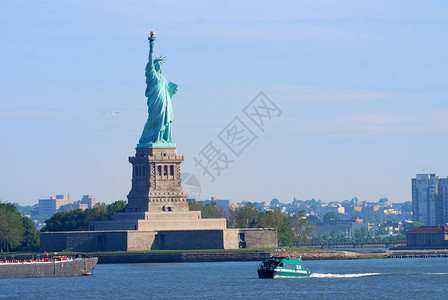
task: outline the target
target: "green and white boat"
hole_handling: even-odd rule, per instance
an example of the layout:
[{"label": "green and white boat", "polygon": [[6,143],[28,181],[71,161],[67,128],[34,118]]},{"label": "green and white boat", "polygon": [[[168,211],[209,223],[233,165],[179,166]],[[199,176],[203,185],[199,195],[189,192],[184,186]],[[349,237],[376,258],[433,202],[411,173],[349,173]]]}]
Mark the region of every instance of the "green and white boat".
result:
[{"label": "green and white boat", "polygon": [[260,278],[288,278],[309,277],[310,273],[303,265],[301,258],[285,257],[280,257],[276,255],[265,261],[260,264],[257,269],[258,274]]}]

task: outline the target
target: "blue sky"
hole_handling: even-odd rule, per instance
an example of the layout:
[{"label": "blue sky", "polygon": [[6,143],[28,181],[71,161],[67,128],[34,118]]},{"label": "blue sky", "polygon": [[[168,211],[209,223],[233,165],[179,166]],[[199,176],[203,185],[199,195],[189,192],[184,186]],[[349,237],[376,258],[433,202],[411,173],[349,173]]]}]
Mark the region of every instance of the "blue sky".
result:
[{"label": "blue sky", "polygon": [[[179,92],[173,98],[174,117],[173,136],[179,154],[184,155],[183,172],[193,174],[200,182],[202,200],[214,196],[235,201],[269,201],[275,197],[284,202],[314,198],[326,201],[340,201],[357,196],[360,200],[375,201],[384,196],[395,202],[411,201],[410,180],[416,173],[433,172],[442,177],[448,176],[446,157],[448,125],[447,77],[448,65],[448,4],[443,1],[265,1],[164,1],[0,1],[0,200],[32,205],[42,198],[68,193],[77,201],[85,194],[93,194],[99,201],[108,203],[125,198],[131,187],[131,166],[126,159],[133,154],[147,116],[146,108],[144,68],[147,60],[149,30],[154,29],[157,35],[155,54],[168,56],[162,72],[168,80],[179,84]],[[258,136],[238,157],[234,156],[217,136],[237,116]],[[195,164],[194,160],[210,141],[233,161],[212,183]],[[262,132],[241,112],[262,90],[282,112],[268,121]]]}]

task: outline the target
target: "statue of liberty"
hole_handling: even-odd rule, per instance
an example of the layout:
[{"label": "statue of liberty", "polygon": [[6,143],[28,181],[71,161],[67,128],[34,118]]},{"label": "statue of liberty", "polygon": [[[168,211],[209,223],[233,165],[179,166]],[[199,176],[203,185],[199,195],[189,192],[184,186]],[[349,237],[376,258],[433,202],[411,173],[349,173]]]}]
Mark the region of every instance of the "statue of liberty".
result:
[{"label": "statue of liberty", "polygon": [[146,83],[147,85],[145,95],[147,97],[148,113],[148,118],[143,130],[142,135],[137,146],[138,148],[147,147],[176,147],[172,142],[172,135],[171,130],[173,117],[173,113],[171,101],[171,97],[177,92],[177,85],[171,82],[167,83],[161,71],[164,60],[162,57],[153,59],[153,51],[155,36],[154,30],[150,32],[150,37],[148,37],[150,49],[149,54],[149,59],[145,69]]}]

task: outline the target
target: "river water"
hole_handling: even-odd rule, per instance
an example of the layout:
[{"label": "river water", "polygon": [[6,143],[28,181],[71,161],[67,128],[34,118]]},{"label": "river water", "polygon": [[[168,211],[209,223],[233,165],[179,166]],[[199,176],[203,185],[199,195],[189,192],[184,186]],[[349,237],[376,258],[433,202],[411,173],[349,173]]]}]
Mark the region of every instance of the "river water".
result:
[{"label": "river water", "polygon": [[170,264],[126,264],[98,265],[90,277],[56,278],[4,279],[0,280],[0,298],[5,299],[225,299],[296,299],[300,297],[307,299],[448,299],[448,258],[398,258],[388,259],[337,260],[331,261],[304,261],[304,266],[311,271],[311,277],[298,279],[258,279],[256,269],[259,262],[174,263]]}]

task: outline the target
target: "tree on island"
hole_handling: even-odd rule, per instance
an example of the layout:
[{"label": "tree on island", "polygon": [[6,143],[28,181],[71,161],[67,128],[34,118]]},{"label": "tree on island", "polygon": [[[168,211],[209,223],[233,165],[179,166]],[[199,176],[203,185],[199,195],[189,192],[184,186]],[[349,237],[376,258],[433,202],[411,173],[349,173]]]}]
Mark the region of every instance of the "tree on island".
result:
[{"label": "tree on island", "polygon": [[290,246],[294,239],[294,234],[291,223],[288,217],[277,210],[273,210],[275,211],[270,211],[260,212],[258,217],[257,226],[255,227],[262,228],[276,228],[278,236],[278,242],[282,245],[286,246]]},{"label": "tree on island", "polygon": [[335,212],[329,212],[324,215],[323,220],[325,222],[327,222],[331,220],[337,220],[341,219],[341,217],[339,213]]},{"label": "tree on island", "polygon": [[257,227],[257,223],[260,212],[252,203],[248,202],[242,207],[233,210],[230,215],[229,227],[236,228],[253,228]]},{"label": "tree on island", "polygon": [[424,224],[420,222],[416,221],[412,222],[404,223],[403,226],[403,233],[406,234],[407,232],[419,227],[424,226]]},{"label": "tree on island", "polygon": [[279,244],[286,246],[290,246],[293,242],[298,241],[307,240],[309,235],[312,231],[312,227],[309,223],[309,220],[305,218],[305,211],[301,211],[291,218],[277,210],[261,212],[251,203],[246,203],[245,207],[238,208],[232,211],[230,215],[229,227],[234,228],[273,228],[277,229],[278,240]]},{"label": "tree on island", "polygon": [[122,200],[118,200],[108,205],[106,205],[106,215],[108,220],[112,220],[115,212],[124,212],[126,207],[126,201]]},{"label": "tree on island", "polygon": [[31,219],[27,217],[22,217],[15,205],[8,203],[0,203],[0,251],[21,250],[34,250],[38,248],[39,244],[39,235]]},{"label": "tree on island", "polygon": [[223,208],[218,208],[216,204],[216,202],[212,201],[212,202],[205,205],[204,205],[203,201],[194,201],[188,203],[190,212],[191,211],[201,211],[201,214],[202,218],[223,218],[224,216],[224,212]]},{"label": "tree on island", "polygon": [[299,243],[302,243],[309,242],[312,235],[314,231],[314,225],[310,224],[310,219],[306,217],[306,213],[305,210],[301,210],[292,217],[292,226],[295,237],[295,241]]},{"label": "tree on island", "polygon": [[36,228],[35,225],[31,219],[27,217],[22,217],[22,224],[24,228],[23,239],[20,248],[21,250],[25,250],[29,251],[36,250],[39,248],[40,242],[40,237],[39,233]]}]

